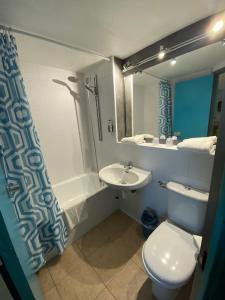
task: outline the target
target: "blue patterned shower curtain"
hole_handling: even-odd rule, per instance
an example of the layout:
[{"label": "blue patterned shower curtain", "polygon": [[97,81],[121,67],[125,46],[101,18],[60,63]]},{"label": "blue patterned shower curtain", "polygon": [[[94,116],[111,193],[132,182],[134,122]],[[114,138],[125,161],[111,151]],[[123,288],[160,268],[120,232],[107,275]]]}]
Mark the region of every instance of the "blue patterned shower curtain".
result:
[{"label": "blue patterned shower curtain", "polygon": [[67,232],[58,203],[53,193],[44,162],[38,138],[31,115],[20,70],[18,63],[18,57],[16,45],[14,37],[8,32],[0,32],[0,135],[0,144],[2,160],[6,175],[8,185],[20,187],[10,196],[17,215],[22,236],[27,246],[32,266],[35,271],[39,269],[45,262],[45,257],[52,251],[62,253],[67,240]]},{"label": "blue patterned shower curtain", "polygon": [[169,82],[167,81],[160,81],[159,85],[160,103],[160,118],[159,122],[160,128],[160,135],[165,135],[166,137],[170,137],[172,134],[172,107],[171,90],[171,86]]}]

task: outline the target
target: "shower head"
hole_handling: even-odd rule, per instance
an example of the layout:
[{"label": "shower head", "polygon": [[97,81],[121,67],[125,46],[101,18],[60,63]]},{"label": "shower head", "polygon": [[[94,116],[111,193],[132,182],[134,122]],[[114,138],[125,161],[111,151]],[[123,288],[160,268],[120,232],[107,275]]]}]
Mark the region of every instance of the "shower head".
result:
[{"label": "shower head", "polygon": [[69,81],[75,83],[82,82],[84,86],[91,94],[95,96],[96,94],[95,89],[91,89],[93,88],[91,87],[86,83],[85,84],[78,78],[74,76],[69,76],[68,79]]},{"label": "shower head", "polygon": [[61,85],[66,87],[69,91],[72,96],[78,99],[79,98],[77,93],[71,89],[71,88],[67,83],[57,79],[52,79],[53,82]]},{"label": "shower head", "polygon": [[73,76],[69,76],[68,79],[70,82],[76,83],[80,81],[77,77]]},{"label": "shower head", "polygon": [[64,82],[60,80],[56,79],[52,79],[53,82],[67,87],[68,89],[68,85]]}]

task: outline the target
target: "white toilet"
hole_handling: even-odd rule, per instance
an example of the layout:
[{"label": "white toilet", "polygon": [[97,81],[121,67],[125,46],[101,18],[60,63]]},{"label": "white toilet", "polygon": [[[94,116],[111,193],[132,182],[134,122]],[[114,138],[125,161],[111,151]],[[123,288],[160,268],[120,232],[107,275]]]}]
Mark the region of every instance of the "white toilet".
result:
[{"label": "white toilet", "polygon": [[144,244],[142,251],[142,257],[144,266],[152,281],[152,291],[157,300],[171,300],[175,299],[180,288],[187,283],[194,271],[201,243],[201,233],[203,228],[208,198],[209,194],[174,182],[167,182],[168,196],[168,219],[160,224],[154,232],[152,233]]}]

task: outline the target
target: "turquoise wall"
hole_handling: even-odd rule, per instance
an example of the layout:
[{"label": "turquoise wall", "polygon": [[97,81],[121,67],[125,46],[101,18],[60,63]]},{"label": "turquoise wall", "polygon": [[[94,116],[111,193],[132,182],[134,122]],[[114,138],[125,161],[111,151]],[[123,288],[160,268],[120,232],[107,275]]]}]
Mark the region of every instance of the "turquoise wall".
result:
[{"label": "turquoise wall", "polygon": [[212,93],[213,85],[213,73],[205,76],[199,77],[189,80],[182,81],[175,84],[174,114],[173,127],[173,132],[181,132],[180,139],[195,137],[207,136],[208,130],[208,126]]}]

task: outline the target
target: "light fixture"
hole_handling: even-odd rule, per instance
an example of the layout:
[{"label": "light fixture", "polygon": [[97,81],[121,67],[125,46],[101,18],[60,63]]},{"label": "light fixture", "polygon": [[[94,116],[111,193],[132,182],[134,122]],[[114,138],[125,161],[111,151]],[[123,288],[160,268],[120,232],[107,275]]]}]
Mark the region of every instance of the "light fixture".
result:
[{"label": "light fixture", "polygon": [[124,72],[128,70],[129,68],[129,67],[133,66],[132,65],[130,61],[127,61],[123,66],[123,70]]},{"label": "light fixture", "polygon": [[160,60],[164,58],[166,54],[166,52],[163,46],[160,46],[160,50],[158,54],[158,57]]},{"label": "light fixture", "polygon": [[212,29],[213,33],[217,33],[223,29],[224,25],[224,21],[221,19],[217,21],[214,25]]},{"label": "light fixture", "polygon": [[173,66],[177,63],[177,62],[176,58],[173,58],[170,63],[172,67]]},{"label": "light fixture", "polygon": [[[168,54],[173,57],[173,52],[177,51],[178,49],[183,48],[196,43],[205,39],[212,37],[217,34],[222,35],[223,31],[225,31],[225,15],[221,16],[221,15],[215,19],[214,18],[214,22],[210,24],[210,26],[206,31],[181,42],[173,45],[167,48],[163,45],[160,45],[159,51],[156,53],[143,59],[138,59],[138,61],[131,63],[128,60],[123,66],[123,73],[130,73],[134,70],[136,69],[140,70],[141,69],[149,63],[152,62],[155,64],[155,60],[157,59],[161,61],[167,59],[164,59],[167,54]],[[170,66],[175,66],[177,62],[176,58],[170,60]],[[221,45],[225,46],[225,39],[221,39]]]}]

